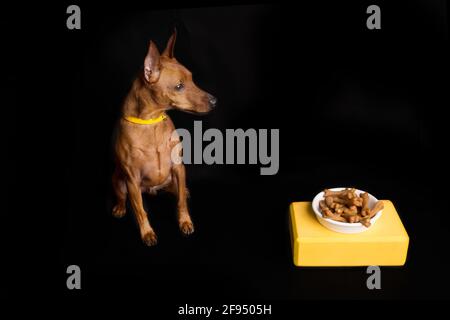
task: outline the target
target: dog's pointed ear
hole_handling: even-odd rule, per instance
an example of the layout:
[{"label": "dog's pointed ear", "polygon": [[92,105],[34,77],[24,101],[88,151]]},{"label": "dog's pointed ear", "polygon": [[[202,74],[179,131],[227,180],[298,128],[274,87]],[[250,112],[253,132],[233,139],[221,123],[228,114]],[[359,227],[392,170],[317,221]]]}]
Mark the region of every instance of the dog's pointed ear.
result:
[{"label": "dog's pointed ear", "polygon": [[158,81],[160,73],[160,56],[159,51],[153,41],[150,41],[148,52],[145,58],[144,63],[144,76],[146,81],[150,83],[154,83]]},{"label": "dog's pointed ear", "polygon": [[177,36],[177,31],[175,27],[173,33],[169,39],[166,47],[163,53],[163,55],[167,57],[172,58],[174,57],[174,48]]}]

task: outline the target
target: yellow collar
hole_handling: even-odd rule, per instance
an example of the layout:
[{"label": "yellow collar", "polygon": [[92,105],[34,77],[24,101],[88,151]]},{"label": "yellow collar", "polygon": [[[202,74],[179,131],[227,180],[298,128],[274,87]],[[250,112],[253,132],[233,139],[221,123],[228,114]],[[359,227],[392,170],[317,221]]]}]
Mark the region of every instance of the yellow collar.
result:
[{"label": "yellow collar", "polygon": [[132,123],[144,125],[155,124],[160,122],[166,119],[167,117],[168,116],[164,113],[162,113],[159,117],[147,119],[141,119],[136,117],[130,116],[128,116],[124,117],[124,119]]}]

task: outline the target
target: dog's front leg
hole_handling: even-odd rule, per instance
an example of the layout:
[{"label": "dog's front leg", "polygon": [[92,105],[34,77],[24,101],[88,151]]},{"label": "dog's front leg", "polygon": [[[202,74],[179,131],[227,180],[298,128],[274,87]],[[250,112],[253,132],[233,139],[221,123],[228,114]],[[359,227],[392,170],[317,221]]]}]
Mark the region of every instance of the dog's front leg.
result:
[{"label": "dog's front leg", "polygon": [[114,217],[120,218],[124,216],[126,212],[126,196],[127,192],[126,187],[126,183],[121,173],[119,167],[118,169],[117,165],[112,178],[112,183],[113,187],[116,197],[117,204],[114,207],[112,212]]},{"label": "dog's front leg", "polygon": [[172,169],[174,178],[176,179],[175,184],[177,189],[178,203],[177,205],[178,209],[178,221],[180,229],[186,236],[194,232],[194,227],[188,210],[187,203],[187,194],[185,168],[183,164],[175,164]]},{"label": "dog's front leg", "polygon": [[144,209],[141,191],[139,184],[137,179],[129,178],[127,180],[127,188],[130,202],[136,217],[140,230],[141,237],[144,243],[149,246],[155,245],[157,242],[157,237],[149,222],[147,214]]}]

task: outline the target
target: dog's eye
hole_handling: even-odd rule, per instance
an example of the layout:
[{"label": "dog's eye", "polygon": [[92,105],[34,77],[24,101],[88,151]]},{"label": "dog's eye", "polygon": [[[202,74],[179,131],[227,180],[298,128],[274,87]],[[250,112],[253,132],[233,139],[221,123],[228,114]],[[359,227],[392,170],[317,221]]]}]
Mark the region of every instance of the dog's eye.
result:
[{"label": "dog's eye", "polygon": [[182,82],[178,83],[175,87],[175,90],[180,91],[184,88],[184,84]]}]

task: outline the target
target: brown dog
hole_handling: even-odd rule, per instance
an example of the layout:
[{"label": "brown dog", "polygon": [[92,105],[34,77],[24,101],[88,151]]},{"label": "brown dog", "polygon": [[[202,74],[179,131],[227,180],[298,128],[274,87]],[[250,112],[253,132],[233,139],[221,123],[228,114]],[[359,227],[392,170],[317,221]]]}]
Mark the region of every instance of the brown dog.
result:
[{"label": "brown dog", "polygon": [[165,50],[161,55],[154,43],[150,41],[147,55],[144,61],[144,68],[140,74],[134,81],[131,89],[124,102],[117,138],[115,145],[116,167],[113,177],[113,186],[117,199],[117,203],[113,210],[113,216],[118,217],[124,217],[126,210],[126,197],[128,196],[139,226],[142,240],[149,246],[157,244],[157,237],[149,222],[148,218],[143,206],[142,192],[154,194],[161,189],[169,191],[175,194],[178,200],[178,221],[181,231],[187,235],[195,231],[187,206],[187,191],[185,179],[185,169],[183,164],[175,164],[171,157],[172,149],[180,142],[178,136],[173,134],[175,127],[170,118],[165,114],[166,110],[174,108],[183,111],[198,113],[205,113],[211,110],[216,104],[216,98],[197,87],[193,81],[191,72],[177,61],[173,56],[176,34],[176,29],[169,40]]}]

